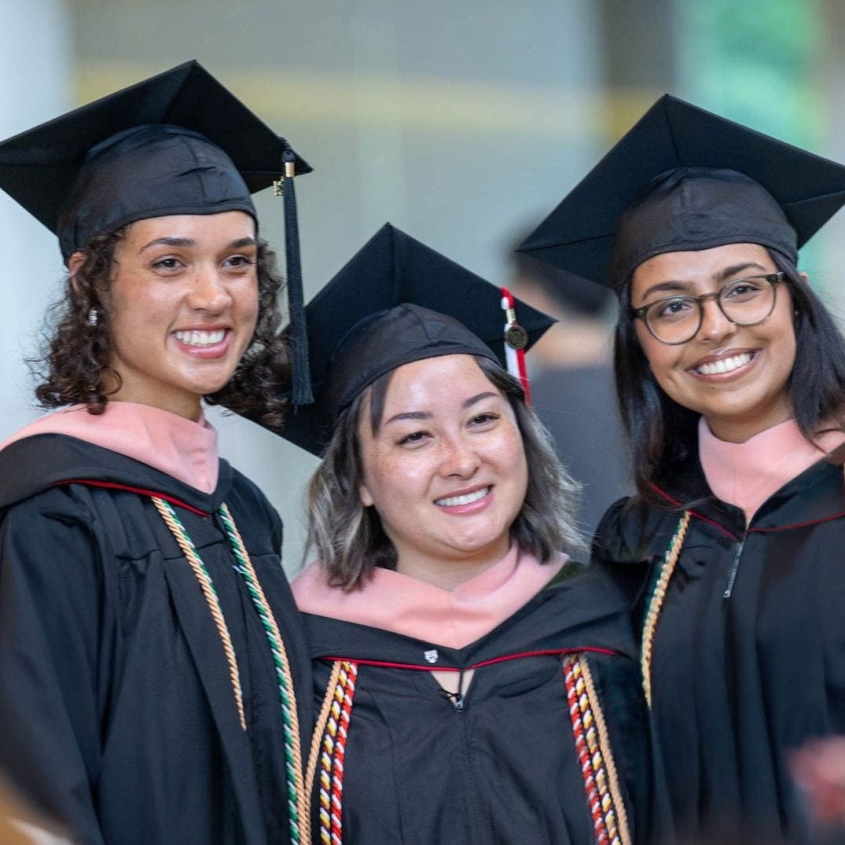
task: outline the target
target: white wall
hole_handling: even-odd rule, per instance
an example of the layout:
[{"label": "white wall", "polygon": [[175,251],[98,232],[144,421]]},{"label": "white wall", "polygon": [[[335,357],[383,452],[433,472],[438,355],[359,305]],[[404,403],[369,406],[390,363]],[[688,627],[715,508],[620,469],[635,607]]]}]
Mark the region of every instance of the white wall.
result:
[{"label": "white wall", "polygon": [[[35,353],[38,330],[46,303],[58,293],[62,272],[62,263],[56,239],[5,194],[0,191],[0,297],[3,327],[0,336],[0,441],[35,416],[30,379],[23,359]],[[0,51],[0,138],[4,139],[59,114],[69,106],[72,89],[72,57],[69,13],[62,0],[0,0],[0,18],[3,30],[3,45]]]}]

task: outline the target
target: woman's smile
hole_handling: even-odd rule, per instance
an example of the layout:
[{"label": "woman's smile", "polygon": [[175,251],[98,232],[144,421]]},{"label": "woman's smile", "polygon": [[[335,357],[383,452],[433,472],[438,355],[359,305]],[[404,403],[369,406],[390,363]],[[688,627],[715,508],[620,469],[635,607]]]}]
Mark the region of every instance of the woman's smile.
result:
[{"label": "woman's smile", "polygon": [[380,426],[373,432],[368,411],[363,412],[359,429],[364,481],[359,491],[364,506],[376,508],[382,527],[397,551],[397,570],[427,581],[457,567],[466,579],[502,559],[510,547],[510,530],[522,507],[527,489],[527,465],[521,435],[510,402],[490,382],[472,355],[449,355],[421,360],[398,367],[390,377]]},{"label": "woman's smile", "polygon": [[[788,387],[796,352],[792,299],[787,284],[781,283],[774,288],[775,302],[770,315],[755,325],[741,326],[729,319],[711,297],[702,303],[702,320],[699,332],[686,343],[664,344],[652,335],[640,319],[636,321],[637,336],[658,385],[676,403],[704,416],[712,432],[721,439],[741,443],[752,436],[792,417],[793,410]],[[751,275],[776,273],[778,269],[765,247],[739,243],[704,250],[662,253],[637,266],[631,282],[631,302],[635,310],[664,295],[668,287],[682,295],[699,296],[712,294],[735,281]]]}]

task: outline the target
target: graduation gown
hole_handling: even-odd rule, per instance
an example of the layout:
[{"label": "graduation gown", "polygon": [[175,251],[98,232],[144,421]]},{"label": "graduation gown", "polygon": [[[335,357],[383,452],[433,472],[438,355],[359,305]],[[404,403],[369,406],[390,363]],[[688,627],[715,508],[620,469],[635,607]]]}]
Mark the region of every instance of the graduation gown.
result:
[{"label": "graduation gown", "polygon": [[[316,701],[333,703],[315,730],[315,836],[321,822],[344,843],[423,845],[438,843],[530,845],[590,845],[604,828],[608,842],[629,842],[647,826],[647,755],[646,724],[627,616],[608,592],[596,593],[584,583],[553,582],[494,630],[464,648],[454,649],[373,627],[306,613],[305,618],[315,664]],[[476,670],[464,696],[448,695],[431,675],[431,669],[461,671]],[[616,829],[607,831],[608,811],[615,813]],[[581,720],[580,734],[572,718]]]},{"label": "graduation gown", "polygon": [[744,512],[715,498],[709,488],[696,453],[660,486],[667,509],[650,508],[637,498],[620,501],[609,510],[597,532],[594,557],[617,584],[625,584],[638,609],[638,631],[654,593],[655,581],[683,512],[678,503],[691,501],[689,529],[654,628],[651,676],[653,695],[651,722],[666,829],[680,835],[735,831],[739,825],[761,833],[802,837],[806,818],[788,769],[789,752],[811,738],[845,732],[845,574],[842,555],[845,544],[845,497],[842,466],[822,459],[785,484],[764,502],[747,526]]},{"label": "graduation gown", "polygon": [[[281,707],[269,645],[215,511],[227,502],[280,628],[297,692],[301,729],[310,730],[310,668],[298,614],[280,563],[281,520],[254,484],[221,460],[218,487],[208,495],[140,462],[76,438],[58,434],[40,434],[16,441],[0,452],[0,766],[36,809],[65,824],[78,843],[158,843],[280,843],[289,841]],[[212,578],[233,643],[242,685],[247,731],[242,731],[221,639],[194,574],[150,498],[153,494],[171,501]]]}]

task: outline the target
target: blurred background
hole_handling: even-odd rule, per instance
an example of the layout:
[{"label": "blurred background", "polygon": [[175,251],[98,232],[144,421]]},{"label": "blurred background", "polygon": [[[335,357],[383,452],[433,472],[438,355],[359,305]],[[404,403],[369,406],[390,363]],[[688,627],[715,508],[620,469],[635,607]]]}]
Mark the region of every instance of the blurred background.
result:
[{"label": "blurred background", "polygon": [[[314,166],[314,173],[296,181],[306,292],[309,297],[387,220],[497,284],[522,284],[509,254],[514,243],[553,208],[663,91],[834,159],[845,161],[845,7],[836,0],[589,0],[299,0],[0,0],[3,46],[0,56],[0,137],[4,138],[190,58],[199,60]],[[0,440],[37,415],[25,359],[36,353],[43,310],[58,294],[63,273],[56,240],[6,196],[0,194],[0,286],[6,322],[0,337]],[[284,558],[290,572],[299,567],[302,541],[301,495],[315,460],[250,423],[212,412],[224,455],[262,487],[283,515],[287,529]],[[839,291],[845,247],[845,217],[841,213],[803,252],[801,265],[838,315],[844,312]],[[257,198],[264,237],[283,252],[282,202],[265,192]],[[538,409],[552,427],[577,416],[580,400],[568,398],[565,383]],[[590,320],[604,332],[576,344],[604,361],[609,349],[606,328],[613,315],[611,302],[590,311]],[[567,355],[550,347],[534,369],[559,367]],[[609,435],[597,431],[598,440],[579,454],[598,460]],[[569,318],[565,302],[546,302],[561,315],[564,342]],[[593,422],[581,415],[579,428],[590,430]],[[596,518],[593,512],[583,518],[588,531]],[[608,483],[624,488],[624,477]]]}]

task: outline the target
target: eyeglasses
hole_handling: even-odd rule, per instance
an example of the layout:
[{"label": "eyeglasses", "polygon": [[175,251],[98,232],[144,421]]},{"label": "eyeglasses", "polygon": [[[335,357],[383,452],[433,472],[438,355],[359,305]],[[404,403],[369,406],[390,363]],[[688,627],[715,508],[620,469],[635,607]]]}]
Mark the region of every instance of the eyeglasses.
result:
[{"label": "eyeglasses", "polygon": [[776,300],[776,285],[786,279],[783,271],[773,274],[752,276],[731,281],[718,291],[697,296],[685,295],[664,298],[631,311],[633,317],[643,320],[650,333],[660,342],[669,345],[678,345],[692,340],[701,328],[703,320],[703,301],[710,299],[715,300],[723,315],[732,323],[739,326],[751,326],[761,323],[772,313]]}]

